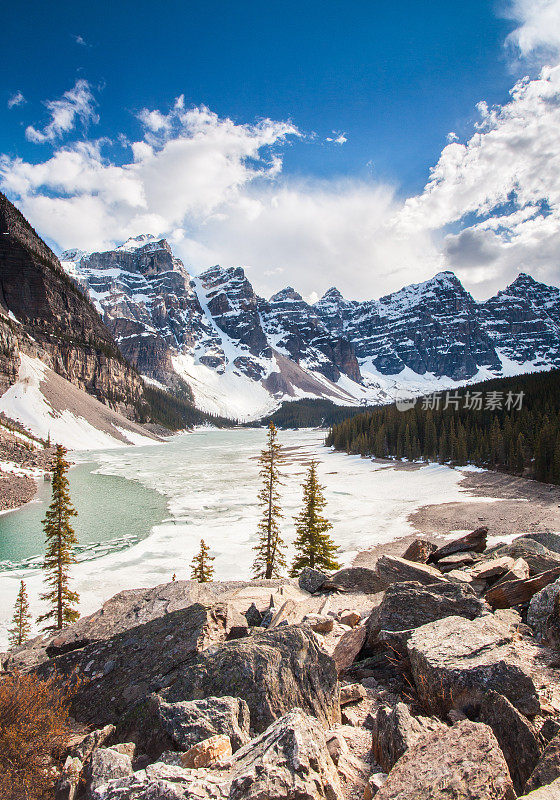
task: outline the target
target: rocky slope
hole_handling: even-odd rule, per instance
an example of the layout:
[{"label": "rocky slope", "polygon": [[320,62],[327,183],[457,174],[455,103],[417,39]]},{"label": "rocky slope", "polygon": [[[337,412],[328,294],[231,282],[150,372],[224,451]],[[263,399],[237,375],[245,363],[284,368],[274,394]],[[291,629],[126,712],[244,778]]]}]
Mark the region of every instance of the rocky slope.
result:
[{"label": "rocky slope", "polygon": [[373,568],[349,567],[329,576],[307,568],[298,579],[201,584],[179,581],[149,589],[124,592],[109,600],[100,611],[55,634],[45,634],[2,657],[2,668],[77,678],[71,707],[77,722],[90,727],[75,736],[63,761],[55,797],[62,800],[183,800],[187,798],[234,800],[362,800],[406,800],[513,800],[520,796],[542,800],[557,797],[560,786],[560,683],[557,670],[560,644],[560,537],[552,533],[520,536],[508,544],[486,549],[487,529],[441,544],[415,539],[401,557],[380,554]]},{"label": "rocky slope", "polygon": [[191,277],[166,241],[142,235],[111,251],[88,254],[70,250],[61,256],[65,269],[88,291],[125,355],[149,378],[172,388],[184,381],[192,388],[198,406],[206,410],[248,418],[261,416],[283,400],[304,397],[327,397],[342,405],[391,400],[397,391],[413,394],[456,386],[465,382],[560,365],[560,291],[522,274],[512,285],[484,303],[476,303],[453,273],[444,271],[425,283],[410,286],[374,301],[348,301],[333,287],[317,303],[310,305],[290,286],[267,300],[256,295],[242,268],[213,267],[197,277]]}]

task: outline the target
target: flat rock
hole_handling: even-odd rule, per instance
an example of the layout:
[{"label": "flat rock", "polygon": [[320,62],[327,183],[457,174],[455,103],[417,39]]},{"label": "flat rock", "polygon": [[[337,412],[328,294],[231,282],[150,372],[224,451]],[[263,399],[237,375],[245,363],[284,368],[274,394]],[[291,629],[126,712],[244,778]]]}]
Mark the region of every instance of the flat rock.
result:
[{"label": "flat rock", "polygon": [[379,800],[443,800],[448,797],[457,800],[512,800],[516,797],[506,763],[491,729],[485,725],[463,720],[450,728],[439,730],[421,737],[396,763],[384,784],[375,796]]},{"label": "flat rock", "polygon": [[[520,539],[525,540],[530,540],[535,541],[542,545],[550,551],[560,554],[560,534],[549,532],[537,532],[535,533],[524,534]],[[519,539],[515,540],[519,542]]]},{"label": "flat rock", "polygon": [[466,535],[453,540],[439,548],[429,556],[428,563],[435,563],[456,553],[472,552],[483,553],[486,548],[488,529],[483,526]]},{"label": "flat rock", "polygon": [[486,580],[492,578],[498,578],[504,575],[513,568],[515,561],[511,556],[502,556],[502,557],[480,562],[470,569],[470,573],[473,579]]},{"label": "flat rock", "polygon": [[491,727],[506,760],[516,792],[521,793],[527,780],[533,771],[540,756],[540,747],[536,732],[533,726],[504,696],[493,691],[488,691],[484,693],[477,720]]},{"label": "flat rock", "polygon": [[372,750],[375,761],[387,772],[391,770],[400,757],[422,737],[433,731],[447,728],[440,720],[433,718],[412,716],[406,704],[399,702],[393,709],[386,706],[379,708],[373,722],[373,745]]},{"label": "flat rock", "polygon": [[397,583],[389,586],[378,608],[374,609],[366,623],[367,631],[365,647],[372,650],[378,642],[380,631],[411,631],[430,622],[449,616],[462,616],[472,620],[487,610],[486,604],[478,598],[469,586],[440,579],[438,583],[424,585],[414,582]]},{"label": "flat rock", "polygon": [[549,550],[537,541],[523,537],[519,537],[507,545],[503,545],[497,548],[494,552],[496,556],[507,555],[513,557],[514,559],[523,558],[529,566],[530,577],[547,571],[556,567],[560,564],[560,555]]},{"label": "flat rock", "polygon": [[384,589],[394,583],[411,581],[426,585],[443,581],[445,578],[439,570],[431,566],[408,561],[400,557],[383,555],[378,559],[375,570]]},{"label": "flat rock", "polygon": [[495,585],[501,584],[511,580],[523,580],[530,577],[530,573],[529,566],[523,558],[516,558],[514,561],[510,569],[497,581]]},{"label": "flat rock", "polygon": [[321,647],[314,633],[305,626],[284,626],[246,638],[226,643],[195,655],[179,670],[171,676],[167,686],[160,694],[168,703],[207,697],[233,696],[243,698],[249,706],[252,728],[261,733],[275,720],[295,708],[300,708],[319,719],[324,724],[329,725],[340,720],[338,679],[335,662]]},{"label": "flat rock", "polygon": [[225,622],[226,610],[222,604],[209,608],[196,604],[184,609],[172,612],[119,634],[107,640],[97,642],[79,650],[74,650],[42,664],[37,669],[39,676],[45,677],[55,674],[74,675],[82,681],[78,686],[72,702],[72,714],[79,721],[97,725],[116,722],[124,712],[169,681],[176,670],[181,670],[188,659],[208,647],[225,640],[226,634]]},{"label": "flat rock", "polygon": [[98,748],[93,752],[87,773],[87,790],[90,797],[96,789],[112,780],[125,777],[132,776],[133,772],[132,767],[132,760],[129,756],[119,753],[112,749],[106,748]]},{"label": "flat rock", "polygon": [[503,621],[492,615],[486,615],[471,621],[459,616],[446,617],[416,629],[408,641],[407,648],[412,673],[418,693],[426,708],[443,718],[451,708],[463,708],[479,702],[481,693],[490,689],[503,694],[520,712],[532,716],[540,711],[539,698],[528,667],[521,658],[514,642],[515,631]]},{"label": "flat rock", "polygon": [[364,624],[349,631],[345,632],[339,640],[332,654],[332,656],[338,675],[341,676],[349,669],[362,649],[366,639],[367,630]]},{"label": "flat rock", "polygon": [[525,787],[525,792],[529,792],[544,786],[548,785],[560,777],[560,735],[557,735],[546,747],[528,780]]}]

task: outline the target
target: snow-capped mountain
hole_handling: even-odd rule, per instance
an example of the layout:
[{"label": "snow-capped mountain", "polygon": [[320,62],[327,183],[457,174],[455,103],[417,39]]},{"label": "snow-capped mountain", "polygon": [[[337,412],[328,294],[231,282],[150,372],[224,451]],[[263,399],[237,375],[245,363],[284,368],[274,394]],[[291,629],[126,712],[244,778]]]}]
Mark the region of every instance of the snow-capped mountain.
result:
[{"label": "snow-capped mountain", "polygon": [[447,388],[489,377],[560,366],[560,290],[537,282],[523,273],[507,288],[483,303],[477,303],[452,272],[442,272],[426,282],[409,286],[375,301],[348,301],[333,287],[316,304],[310,305],[290,286],[266,300],[256,295],[242,268],[212,267],[197,277],[191,276],[165,240],[142,235],[111,251],[87,254],[73,250],[60,257],[67,272],[86,289],[125,355],[148,380],[178,390],[185,382],[192,388],[196,404],[203,410],[246,419],[261,416],[283,400],[304,397],[326,397],[341,405],[391,400],[396,392],[413,394]]}]

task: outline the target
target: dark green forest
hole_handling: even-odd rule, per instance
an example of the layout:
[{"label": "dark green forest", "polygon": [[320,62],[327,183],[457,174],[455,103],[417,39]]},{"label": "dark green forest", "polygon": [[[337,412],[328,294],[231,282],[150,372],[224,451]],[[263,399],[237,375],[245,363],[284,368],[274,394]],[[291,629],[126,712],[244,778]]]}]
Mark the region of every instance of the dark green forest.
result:
[{"label": "dark green forest", "polygon": [[173,431],[207,423],[220,427],[229,427],[236,424],[236,422],[198,410],[190,399],[182,395],[172,393],[144,383],[143,400],[138,406],[137,410],[139,421],[144,423],[149,422],[161,425]]},{"label": "dark green forest", "polygon": [[364,412],[370,408],[359,407],[337,406],[331,400],[307,398],[295,401],[283,402],[280,408],[270,415],[254,423],[247,424],[251,426],[258,426],[267,425],[272,421],[278,429],[292,428],[299,428],[320,427],[329,428],[348,418]]},{"label": "dark green forest", "polygon": [[347,453],[382,458],[433,461],[461,466],[471,464],[560,485],[560,369],[544,373],[537,373],[511,378],[496,379],[450,391],[441,393],[438,401],[433,395],[418,399],[413,408],[401,412],[395,405],[381,406],[352,417],[331,427],[325,443]]}]

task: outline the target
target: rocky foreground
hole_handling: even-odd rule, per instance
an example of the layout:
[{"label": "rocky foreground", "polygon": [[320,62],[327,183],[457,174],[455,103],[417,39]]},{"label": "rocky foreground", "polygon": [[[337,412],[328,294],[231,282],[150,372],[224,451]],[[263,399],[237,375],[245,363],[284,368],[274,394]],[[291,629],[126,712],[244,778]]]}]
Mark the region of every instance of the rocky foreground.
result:
[{"label": "rocky foreground", "polygon": [[560,536],[551,533],[522,535],[509,544],[487,549],[485,528],[439,547],[427,540],[415,540],[400,557],[381,554],[373,568],[351,567],[330,575],[306,569],[297,580],[233,582],[202,584],[179,581],[149,589],[123,592],[108,601],[101,610],[54,636],[38,638],[2,657],[3,671],[19,669],[49,676],[56,672],[78,682],[72,708],[79,732],[69,746],[56,791],[57,800],[177,800],[184,798],[243,800],[375,798],[379,800],[512,800],[517,797],[546,800],[560,797]]}]

